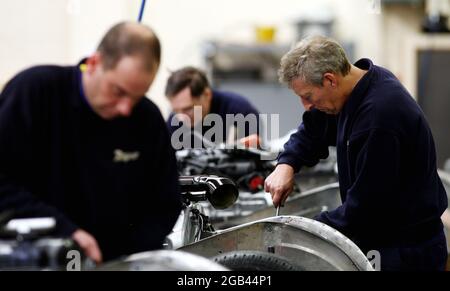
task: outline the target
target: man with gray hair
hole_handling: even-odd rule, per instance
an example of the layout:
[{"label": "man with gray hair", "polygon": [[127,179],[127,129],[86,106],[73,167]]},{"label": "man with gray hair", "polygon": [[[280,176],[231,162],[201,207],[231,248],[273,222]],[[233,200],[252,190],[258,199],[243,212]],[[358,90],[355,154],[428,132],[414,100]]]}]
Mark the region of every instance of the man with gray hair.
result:
[{"label": "man with gray hair", "polygon": [[368,59],[361,59],[353,65],[349,63],[342,47],[332,39],[321,37],[312,37],[302,41],[282,58],[279,74],[280,80],[288,85],[300,98],[306,110],[297,132],[292,135],[280,155],[276,169],[265,181],[265,190],[271,193],[275,206],[282,205],[292,190],[294,183],[294,174],[304,166],[311,167],[328,156],[328,147],[336,145],[342,205],[336,209],[320,213],[316,219],[337,229],[354,241],[363,251],[378,250],[381,255],[381,270],[444,270],[447,257],[446,242],[440,217],[447,207],[447,200],[445,190],[437,173],[434,141],[428,124],[419,106],[391,72],[374,64]]}]

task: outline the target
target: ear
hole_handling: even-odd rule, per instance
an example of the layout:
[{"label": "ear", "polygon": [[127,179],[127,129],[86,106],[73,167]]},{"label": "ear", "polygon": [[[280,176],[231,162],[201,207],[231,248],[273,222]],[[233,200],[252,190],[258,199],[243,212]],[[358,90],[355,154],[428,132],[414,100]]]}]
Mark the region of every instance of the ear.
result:
[{"label": "ear", "polygon": [[208,87],[206,88],[205,89],[203,95],[204,93],[204,95],[207,99],[209,102],[212,98],[212,94],[213,96],[212,90]]},{"label": "ear", "polygon": [[335,74],[333,73],[325,73],[323,76],[322,85],[325,87],[329,87],[336,88],[338,84],[337,82],[337,78]]},{"label": "ear", "polygon": [[96,71],[97,68],[101,67],[102,63],[102,60],[101,55],[99,52],[95,52],[94,54],[87,58],[86,62],[87,68],[87,72],[91,74]]}]

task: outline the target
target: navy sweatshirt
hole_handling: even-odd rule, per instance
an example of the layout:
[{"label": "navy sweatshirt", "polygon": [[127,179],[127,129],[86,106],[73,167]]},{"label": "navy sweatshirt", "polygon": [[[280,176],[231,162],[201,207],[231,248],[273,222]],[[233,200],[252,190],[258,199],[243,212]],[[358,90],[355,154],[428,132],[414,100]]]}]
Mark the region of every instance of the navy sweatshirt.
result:
[{"label": "navy sweatshirt", "polygon": [[392,73],[385,69],[374,65],[367,58],[358,61],[355,65],[367,72],[355,87],[339,115],[330,115],[314,110],[304,113],[303,121],[298,130],[285,145],[285,149],[279,157],[278,164],[289,164],[298,172],[302,166],[312,166],[328,156],[328,146],[336,146],[337,150],[340,190],[343,204],[335,210],[321,213],[316,219],[337,229],[353,240],[362,248],[368,250],[380,247],[397,247],[426,240],[442,231],[440,216],[447,207],[447,197],[436,168],[435,146],[431,132],[423,113],[415,101]]},{"label": "navy sweatshirt", "polygon": [[[236,126],[236,124],[229,124],[230,126],[226,128],[226,118],[227,114],[235,115],[242,114],[244,118],[250,114],[255,116],[256,128],[250,128],[249,123],[245,123],[245,127],[243,132],[238,132],[238,138],[245,137],[259,132],[259,112],[250,102],[243,97],[235,93],[215,90],[211,90],[213,92],[210,110],[209,114],[217,114],[223,125],[223,130],[217,133],[222,135],[222,139],[218,139],[216,135],[206,136],[209,140],[216,143],[225,142],[227,141],[231,126]],[[172,126],[172,121],[175,117],[175,113],[171,113],[167,121],[168,128],[171,135],[180,128],[184,132],[188,132],[192,130],[185,127],[181,128],[181,125]],[[215,122],[210,125],[204,125],[200,128],[195,127],[192,131],[194,130],[198,132],[198,136],[205,136],[205,133],[212,133]],[[193,145],[195,138],[191,138],[191,141]],[[182,135],[178,140],[182,141]]]},{"label": "navy sweatshirt", "polygon": [[171,231],[181,208],[175,159],[164,120],[158,108],[148,98],[143,98],[135,107],[130,117],[106,121],[94,113],[83,96],[80,71],[78,67],[41,66],[32,68],[20,73],[6,85],[0,97],[0,213],[12,209],[16,217],[38,217],[51,216],[57,219],[56,235],[70,236],[78,227],[86,230],[97,239],[105,260],[140,251],[161,248],[165,236]]}]

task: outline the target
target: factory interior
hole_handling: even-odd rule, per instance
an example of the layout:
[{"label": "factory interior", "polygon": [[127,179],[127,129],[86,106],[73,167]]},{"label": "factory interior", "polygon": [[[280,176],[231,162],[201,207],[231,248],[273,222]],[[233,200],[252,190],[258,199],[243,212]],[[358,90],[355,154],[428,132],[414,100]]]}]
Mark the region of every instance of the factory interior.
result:
[{"label": "factory interior", "polygon": [[[226,277],[226,271],[265,271],[265,275],[275,271],[450,271],[450,214],[449,205],[450,179],[450,0],[108,0],[1,0],[0,5],[0,201],[0,270],[111,271],[220,271],[228,285],[273,286],[270,276]],[[214,285],[206,278],[195,280],[189,272],[176,285]]]}]

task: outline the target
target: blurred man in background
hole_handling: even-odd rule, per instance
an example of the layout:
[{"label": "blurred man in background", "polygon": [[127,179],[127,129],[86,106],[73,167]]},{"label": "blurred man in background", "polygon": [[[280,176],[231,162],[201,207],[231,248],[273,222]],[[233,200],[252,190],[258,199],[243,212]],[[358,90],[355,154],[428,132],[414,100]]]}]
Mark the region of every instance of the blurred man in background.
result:
[{"label": "blurred man in background", "polygon": [[[203,139],[205,134],[214,126],[205,121],[208,114],[214,114],[218,116],[223,125],[222,130],[216,132],[222,136],[215,135],[205,142],[224,143],[230,140],[234,141],[235,136],[238,138],[240,143],[246,146],[256,147],[260,144],[259,131],[259,113],[251,103],[243,97],[237,94],[229,92],[225,92],[212,89],[204,72],[194,67],[185,67],[172,73],[167,82],[165,93],[170,102],[173,111],[168,118],[167,123],[170,133],[172,134],[179,129],[191,132],[187,136],[192,138],[191,145],[195,145],[193,139],[198,138]],[[253,117],[254,124],[246,123],[241,126],[237,125],[237,131],[234,136],[230,136],[230,130],[234,124],[226,124],[227,115],[235,116],[239,114],[249,118]],[[198,118],[195,114],[195,108],[201,109]],[[200,145],[205,146],[204,142],[200,141]],[[182,125],[178,124],[181,120]]]}]

